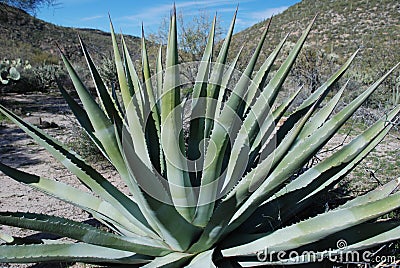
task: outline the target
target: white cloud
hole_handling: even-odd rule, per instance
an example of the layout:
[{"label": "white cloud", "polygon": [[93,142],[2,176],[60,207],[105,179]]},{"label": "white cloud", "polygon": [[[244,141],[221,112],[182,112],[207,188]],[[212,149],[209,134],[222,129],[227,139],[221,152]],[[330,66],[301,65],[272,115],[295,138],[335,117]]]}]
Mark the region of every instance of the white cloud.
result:
[{"label": "white cloud", "polygon": [[[119,20],[129,21],[139,23],[142,21],[144,21],[146,25],[150,25],[159,24],[160,18],[164,17],[168,15],[172,8],[172,4],[165,4],[161,5],[155,6],[150,7],[140,10],[136,13],[128,16],[123,17]],[[193,11],[191,8],[201,9],[205,9],[213,7],[218,7],[222,6],[222,8],[214,9],[220,13],[229,12],[234,12],[236,8],[226,8],[226,5],[232,5],[232,0],[193,0],[191,1],[184,1],[176,2],[176,8],[183,11],[184,15],[193,15]],[[250,2],[255,0],[244,0],[240,2]]]},{"label": "white cloud", "polygon": [[82,21],[90,21],[104,18],[106,16],[99,15],[95,15],[97,16],[86,17],[79,19]]}]

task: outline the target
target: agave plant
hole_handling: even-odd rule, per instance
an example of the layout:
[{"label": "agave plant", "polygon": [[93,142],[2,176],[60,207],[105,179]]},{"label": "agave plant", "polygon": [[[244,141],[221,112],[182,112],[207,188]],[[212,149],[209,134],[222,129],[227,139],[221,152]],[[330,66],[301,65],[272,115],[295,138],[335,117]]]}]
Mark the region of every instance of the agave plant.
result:
[{"label": "agave plant", "polygon": [[[2,233],[0,238],[7,242],[0,246],[0,262],[31,262],[56,261],[128,264],[132,266],[157,267],[234,267],[311,262],[328,252],[332,257],[351,250],[360,250],[400,238],[400,223],[374,220],[400,207],[400,193],[395,192],[400,182],[394,181],[344,204],[320,214],[310,214],[310,207],[320,195],[330,189],[349,173],[390,131],[400,110],[398,106],[346,145],[304,172],[298,173],[333,136],[391,72],[387,73],[339,112],[333,112],[346,86],[329,99],[325,100],[333,85],[348,69],[356,53],[319,88],[290,113],[286,112],[301,89],[280,104],[276,104],[277,95],[303,45],[315,19],[309,25],[271,80],[267,77],[285,42],[287,35],[255,72],[255,67],[269,28],[268,24],[246,68],[236,81],[233,74],[238,57],[225,68],[236,16],[236,12],[215,62],[212,61],[215,24],[214,19],[192,93],[187,104],[191,110],[189,123],[183,121],[185,110],[182,103],[178,59],[176,16],[172,11],[165,66],[162,61],[163,49],[159,50],[154,78],[151,74],[144,35],[142,39],[141,79],[135,69],[124,39],[118,43],[111,23],[112,40],[120,92],[105,87],[84,44],[80,39],[82,49],[96,86],[99,103],[90,95],[67,58],[61,54],[80,99],[82,106],[60,85],[61,92],[82,126],[96,145],[117,171],[130,190],[130,195],[125,195],[79,156],[61,143],[23,120],[1,105],[0,110],[38,143],[44,147],[89,189],[90,193],[63,183],[23,172],[0,163],[0,170],[12,178],[59,199],[82,208],[107,227],[102,229],[64,218],[41,214],[10,212],[0,212],[0,223],[71,238],[66,241],[40,241],[33,244]],[[313,249],[317,254],[312,258],[263,258],[266,249],[271,252]],[[348,246],[332,247],[337,238],[345,239]],[[230,81],[235,81],[232,88],[228,87]]]}]

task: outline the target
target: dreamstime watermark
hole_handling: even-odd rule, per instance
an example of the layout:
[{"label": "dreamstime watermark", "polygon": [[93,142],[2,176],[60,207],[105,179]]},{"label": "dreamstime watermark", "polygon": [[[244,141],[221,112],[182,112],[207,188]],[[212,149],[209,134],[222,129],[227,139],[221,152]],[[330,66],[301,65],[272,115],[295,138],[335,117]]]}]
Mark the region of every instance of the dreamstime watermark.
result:
[{"label": "dreamstime watermark", "polygon": [[295,251],[278,251],[270,250],[267,248],[256,253],[258,261],[273,263],[289,263],[320,262],[326,261],[343,264],[362,264],[385,263],[390,265],[384,267],[400,267],[396,262],[397,261],[396,256],[390,256],[378,255],[377,252],[367,251],[369,250],[362,251],[352,250],[348,245],[346,240],[341,239],[336,242],[337,248],[332,249],[332,248],[322,251],[305,251],[301,252]]}]

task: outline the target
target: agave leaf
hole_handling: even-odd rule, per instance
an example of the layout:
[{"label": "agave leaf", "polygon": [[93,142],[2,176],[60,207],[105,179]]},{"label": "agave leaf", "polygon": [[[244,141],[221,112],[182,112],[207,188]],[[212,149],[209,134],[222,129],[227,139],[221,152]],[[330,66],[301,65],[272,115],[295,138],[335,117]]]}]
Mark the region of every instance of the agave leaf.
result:
[{"label": "agave leaf", "polygon": [[84,109],[78,104],[64,88],[59,82],[58,86],[61,93],[63,97],[74,114],[80,124],[85,131],[99,149],[107,158],[106,153],[103,146],[99,140],[97,138],[94,133],[95,131],[88,115]]},{"label": "agave leaf", "polygon": [[[230,136],[235,133],[234,126],[235,125],[239,124],[241,115],[240,108],[243,104],[242,102],[250,81],[249,81],[260,53],[268,31],[270,23],[270,20],[249,63],[232,92],[225,105],[222,109],[221,113],[217,120],[219,124],[215,124],[210,138],[211,139],[206,152],[204,162],[204,171],[201,180],[201,184],[196,212],[195,224],[199,226],[205,226],[210,218],[214,208],[218,187],[209,185],[215,184],[221,172],[223,159],[227,148]],[[217,98],[219,92],[216,92],[213,99]],[[222,79],[223,70],[220,70],[220,75]],[[212,108],[213,114],[215,110],[215,103]],[[208,117],[206,112],[206,118],[212,118],[212,116]],[[212,96],[206,96],[209,98]]]},{"label": "agave leaf", "polygon": [[0,223],[21,228],[54,234],[73,239],[90,244],[127,251],[134,252],[138,254],[142,254],[156,256],[164,255],[170,252],[167,246],[160,241],[144,237],[135,236],[135,237],[121,236],[106,232],[86,224],[59,217],[40,214],[28,213],[24,213],[0,212]]},{"label": "agave leaf", "polygon": [[[362,257],[361,254],[353,255],[353,253],[363,249],[377,246],[399,238],[399,229],[400,231],[399,223],[393,222],[377,222],[375,223],[365,223],[337,233],[330,238],[308,245],[307,248],[311,248],[313,253],[308,255],[302,255],[303,248],[299,248],[297,252],[299,252],[299,256],[278,261],[264,262],[241,262],[240,264],[244,267],[252,267],[268,265],[284,265],[308,263],[329,258],[333,259],[337,256],[347,256],[350,258],[356,256]],[[346,243],[346,247],[338,249],[334,249],[340,240]],[[364,257],[368,258],[373,256],[364,255]],[[349,243],[352,240],[357,240],[354,242]],[[315,249],[320,248],[320,251]],[[330,250],[326,250],[328,247]],[[346,261],[352,261],[351,259]]]},{"label": "agave leaf", "polygon": [[[388,232],[397,228],[400,226],[400,224],[398,221],[386,220],[379,220],[375,222],[366,222],[338,232],[331,235],[322,240],[307,245],[302,247],[298,248],[299,252],[306,250],[322,251],[329,248],[334,249],[338,249],[339,247],[345,251],[348,247],[353,247],[353,245],[377,236],[383,233]],[[338,246],[338,242],[343,242],[343,243]]]},{"label": "agave leaf", "polygon": [[159,171],[159,172],[163,172],[164,168],[164,157],[161,146],[161,123],[160,112],[155,99],[153,87],[151,79],[151,75],[147,52],[144,31],[142,24],[142,72],[146,90],[144,93],[145,99],[144,105],[145,105],[144,109],[146,117],[144,119],[146,123],[145,125],[146,131],[146,138],[148,142],[148,148],[152,162],[155,166],[155,169]]},{"label": "agave leaf", "polygon": [[136,226],[137,220],[128,219],[117,209],[112,206],[107,202],[100,199],[88,193],[63,183],[41,177],[17,170],[0,162],[0,171],[1,171],[16,181],[21,182],[27,185],[63,201],[74,205],[92,214],[100,220],[111,223],[116,226],[126,230],[134,235],[135,234],[140,234],[147,235],[144,231],[140,229],[141,225]]},{"label": "agave leaf", "polygon": [[[295,128],[291,130],[280,145],[276,149],[273,154],[270,155],[263,161],[246,175],[243,179],[227,197],[227,199],[234,197],[241,202],[245,201],[241,207],[237,210],[230,221],[230,230],[234,229],[242,223],[244,219],[250,216],[255,204],[261,199],[270,194],[283,183],[285,182],[288,177],[283,178],[275,175],[276,170],[278,170],[281,161],[290,150],[298,135],[316,108],[317,104],[314,104],[304,117],[300,121]],[[274,170],[271,173],[270,170]]]},{"label": "agave leaf", "polygon": [[285,186],[285,188],[276,193],[275,197],[278,197],[284,194],[307,186],[319,177],[323,175],[326,179],[331,178],[333,174],[330,172],[325,176],[328,171],[337,167],[341,167],[336,173],[342,175],[349,171],[347,167],[343,167],[343,164],[348,164],[353,163],[355,159],[358,162],[366,156],[367,152],[371,151],[384,137],[389,132],[393,125],[387,122],[394,119],[400,111],[400,106],[395,109],[386,117],[378,121],[372,126],[339,150],[313,167]]},{"label": "agave leaf", "polygon": [[[271,114],[266,114],[266,118],[260,119],[262,126],[257,126],[257,122],[252,110],[248,114],[242,126],[236,139],[231,152],[226,174],[225,177],[230,179],[227,187],[227,189],[236,184],[238,180],[242,177],[247,170],[249,163],[252,163],[252,153],[251,149],[254,145],[256,137],[256,133],[258,129],[265,133],[259,136],[267,136],[268,131],[271,133],[274,128],[274,123],[282,116],[284,112],[294,100],[302,88],[300,88],[275,111]],[[261,155],[266,154],[262,152]],[[287,146],[290,143],[286,143]]]},{"label": "agave leaf", "polygon": [[[129,264],[141,264],[149,262],[149,258],[146,256],[136,254],[131,252],[118,250],[99,246],[82,243],[59,243],[55,244],[38,244],[34,245],[0,246],[0,262],[15,263],[23,263],[46,262],[56,261],[61,262],[93,262],[102,263],[106,262],[110,263]],[[46,251],[46,255],[42,253]]]},{"label": "agave leaf", "polygon": [[[249,255],[266,248],[276,251],[285,250],[299,247],[306,244],[318,241],[331,234],[345,229],[378,217],[387,213],[395,209],[400,206],[400,193],[396,193],[385,198],[365,204],[348,208],[333,210],[309,219],[275,231],[249,243],[222,250],[223,256],[228,257],[230,256]],[[342,219],[337,222],[338,218]]]},{"label": "agave leaf", "polygon": [[[344,171],[337,171],[341,170],[341,166],[332,166],[332,171],[327,171],[313,177],[302,176],[303,174],[299,177],[300,181],[295,180],[282,189],[274,196],[268,200],[254,212],[252,216],[240,228],[241,232],[256,233],[261,231],[266,232],[278,228],[283,225],[300,211],[304,210],[312,201],[311,197],[315,197],[320,192],[326,188],[328,188],[325,184],[333,185],[335,183],[346,174],[349,172],[349,167],[355,167],[353,162],[357,159],[346,161],[342,164]],[[399,185],[399,180],[394,180],[381,187],[379,187],[365,195],[358,197],[357,200],[347,202],[345,205],[339,207],[344,208],[363,203],[374,201],[385,197],[394,192]],[[381,141],[388,131],[388,130],[378,135],[359,155],[364,156],[376,145]],[[302,178],[308,178],[307,182]],[[316,189],[311,193],[312,189]]]},{"label": "agave leaf", "polygon": [[277,125],[282,118],[284,114],[290,106],[301,91],[303,87],[301,87],[288,98],[277,108],[272,112],[272,116],[270,115],[265,119],[260,128],[259,132],[251,145],[251,149],[250,150],[251,154],[250,159],[250,163],[252,163],[255,156],[259,153],[259,161],[263,160],[271,154],[270,150],[276,146],[271,146],[271,142],[275,142],[275,134],[281,129]]},{"label": "agave leaf", "polygon": [[[259,110],[253,109],[249,109],[246,117],[240,129],[233,146],[227,168],[226,176],[224,173],[224,177],[229,178],[229,184],[225,178],[224,180],[224,187],[228,183],[228,189],[238,181],[245,171],[248,165],[249,161],[250,147],[252,147],[254,141],[263,125],[272,125],[272,117],[270,116],[268,107],[259,114]],[[256,95],[257,91],[264,87],[264,83],[273,63],[286,40],[288,36],[288,34],[267,59],[261,67],[252,81],[249,87],[249,90],[246,96],[245,110],[252,102]],[[264,99],[264,104],[268,102],[268,100]],[[260,96],[260,98],[264,98],[264,96]]]},{"label": "agave leaf", "polygon": [[260,109],[265,109],[272,106],[280,89],[282,85],[286,79],[307,37],[317,17],[315,17],[308,26],[289,54],[286,59],[272,79],[270,80],[268,84],[264,89],[262,94],[265,99],[268,100],[267,107],[262,101],[262,99],[255,103],[252,109],[256,111]]},{"label": "agave leaf", "polygon": [[216,100],[219,94],[221,86],[221,82],[223,78],[223,71],[225,66],[230,45],[232,38],[237,15],[237,9],[236,9],[226,36],[223,43],[219,53],[215,64],[213,64],[213,68],[208,81],[206,105],[205,122],[204,137],[209,139],[213,125],[214,121],[210,119],[214,118],[215,119],[218,114],[219,113],[215,113],[216,109],[216,105],[219,105],[213,100]]},{"label": "agave leaf", "polygon": [[187,162],[183,154],[184,148],[184,143],[182,129],[182,108],[180,104],[180,86],[179,77],[177,36],[176,15],[175,9],[171,16],[171,22],[167,48],[167,54],[165,75],[163,87],[163,91],[161,113],[161,141],[163,150],[166,157],[166,172],[169,183],[173,202],[177,210],[188,222],[192,221],[193,215],[194,195],[188,172]]},{"label": "agave leaf", "polygon": [[94,100],[85,87],[70,63],[62,52],[61,55],[66,67],[80,98],[90,120],[94,130],[94,135],[101,143],[105,153],[106,153],[105,157],[106,156],[114,166],[119,171],[124,169],[122,157],[117,145],[116,142],[113,124],[103,111]]},{"label": "agave leaf", "polygon": [[149,228],[148,224],[143,216],[141,211],[137,205],[103,177],[103,176],[83,161],[83,159],[78,156],[73,152],[67,149],[57,141],[39,129],[26,122],[0,105],[0,111],[4,114],[50,153],[70,171],[78,177],[80,181],[90,189],[123,213],[126,217],[142,230],[151,236],[155,235]]},{"label": "agave leaf", "polygon": [[229,83],[232,78],[232,74],[233,75],[240,56],[244,48],[244,46],[242,46],[234,59],[224,74],[222,78],[221,85],[219,92],[219,94],[216,105],[215,111],[214,120],[219,116],[222,109],[222,105],[227,94]]},{"label": "agave leaf", "polygon": [[394,193],[399,187],[400,183],[400,178],[396,179],[398,180],[393,180],[386,184],[373,190],[366,194],[355,198],[347,202],[343,205],[340,206],[339,209],[348,208],[371,202],[382,199],[382,198]]},{"label": "agave leaf", "polygon": [[268,75],[278,55],[286,41],[289,36],[289,34],[288,33],[285,37],[278,45],[269,56],[262,65],[254,78],[251,83],[248,91],[246,95],[245,107],[245,111],[249,112],[249,108],[254,104],[255,98],[257,98],[259,93],[264,90],[265,83]]},{"label": "agave leaf", "polygon": [[110,119],[114,120],[119,128],[122,128],[122,118],[116,109],[114,104],[107,89],[104,84],[93,62],[93,61],[88,52],[86,46],[80,36],[78,35],[79,40],[90,71],[100,100],[102,106],[107,115]]},{"label": "agave leaf", "polygon": [[212,249],[205,251],[197,255],[196,256],[196,257],[192,259],[190,263],[186,266],[184,267],[191,268],[198,268],[202,267],[213,268],[217,268],[213,262],[213,254],[215,250],[216,249]]},{"label": "agave leaf", "polygon": [[347,85],[349,81],[349,79],[332,99],[322,108],[307,122],[303,130],[299,135],[298,137],[298,141],[302,140],[309,136],[310,135],[317,129],[327,120],[334,110]]},{"label": "agave leaf", "polygon": [[181,267],[181,265],[185,263],[192,255],[187,253],[181,252],[174,252],[167,255],[160,257],[156,257],[153,261],[142,267],[147,268],[170,267]]},{"label": "agave leaf", "polygon": [[125,74],[124,69],[124,64],[119,50],[118,45],[115,34],[113,25],[110,18],[110,28],[113,46],[115,63],[118,76],[119,84],[121,90],[122,100],[123,103],[125,108],[129,106],[129,105],[134,99],[137,100],[135,103],[136,104],[140,103],[138,99],[136,99],[135,94],[133,87],[129,87],[128,84]]},{"label": "agave leaf", "polygon": [[[279,185],[298,169],[302,166],[331,138],[344,123],[354,112],[382,82],[394,69],[393,68],[354,100],[345,108],[334,116],[318,129],[310,136],[306,139],[295,144],[288,153],[286,153],[274,170],[263,183],[242,206],[236,213],[237,217],[243,218],[239,222],[246,218],[271,194],[271,190]],[[265,169],[266,164],[262,163],[269,163],[265,160],[248,174]],[[280,153],[280,146],[278,146],[274,159],[274,163],[281,158],[277,157]],[[253,177],[253,181],[257,182],[259,180]],[[319,100],[312,106],[314,107],[318,104]],[[284,145],[289,144],[285,140]],[[312,109],[307,112],[309,114]],[[287,151],[286,149],[282,151]],[[247,209],[248,211],[244,213]]]},{"label": "agave leaf", "polygon": [[158,51],[158,55],[156,65],[156,75],[157,87],[156,102],[159,108],[160,111],[161,109],[162,90],[163,86],[163,75],[162,56],[162,46],[161,44]]},{"label": "agave leaf", "polygon": [[323,100],[328,93],[332,87],[344,74],[351,64],[358,52],[358,49],[346,62],[342,67],[337,70],[334,74],[302,103],[294,112],[289,115],[287,119],[281,127],[281,132],[280,130],[277,136],[277,144],[279,144],[287,133],[294,125],[308,110],[315,102],[319,99]]},{"label": "agave leaf", "polygon": [[[237,222],[237,218],[242,216],[243,211],[247,209],[247,207],[240,207],[253,190],[251,190],[258,187],[266,175],[265,175],[273,164],[274,159],[271,155],[271,159],[262,163],[261,167],[259,166],[248,173],[246,175],[227,196],[223,198],[221,203],[214,212],[200,239],[191,248],[192,252],[197,252],[205,247],[210,246],[218,240],[223,234],[227,234],[236,228],[241,224],[243,219],[241,219]],[[281,158],[290,146],[295,140],[295,138],[311,115],[316,105],[314,105],[294,130],[288,135],[287,140],[282,146],[288,146],[281,149],[279,154]],[[282,183],[282,181],[276,181],[272,183],[276,187]],[[249,217],[251,214],[245,216]]]},{"label": "agave leaf", "polygon": [[[130,55],[123,35],[121,35],[122,44],[123,50],[123,54],[125,70],[126,76],[125,74],[125,79],[127,79],[128,85],[129,88],[133,88],[134,96],[131,100],[134,104],[139,113],[141,119],[144,125],[145,115],[147,116],[145,109],[146,103],[148,104],[148,97],[142,87],[139,78],[135,69],[134,64]],[[120,73],[121,77],[125,73]]]},{"label": "agave leaf", "polygon": [[[188,143],[187,156],[189,160],[195,161],[205,154],[205,143],[202,148],[199,148],[202,140],[204,140],[205,129],[206,111],[205,107],[207,107],[207,88],[212,57],[214,41],[216,17],[215,15],[208,38],[207,44],[201,61],[199,66],[194,88],[193,87],[192,102],[191,117]],[[192,167],[191,170],[201,171],[202,169],[201,165]]]},{"label": "agave leaf", "polygon": [[[199,230],[184,219],[172,205],[172,200],[168,187],[168,183],[164,179],[147,168],[137,155],[132,143],[128,141],[124,147],[124,156],[131,176],[133,176],[136,182],[134,195],[139,198],[141,209],[149,223],[168,244],[177,251],[182,251],[186,249],[197,234]],[[125,137],[129,137],[129,135],[122,135]]]}]

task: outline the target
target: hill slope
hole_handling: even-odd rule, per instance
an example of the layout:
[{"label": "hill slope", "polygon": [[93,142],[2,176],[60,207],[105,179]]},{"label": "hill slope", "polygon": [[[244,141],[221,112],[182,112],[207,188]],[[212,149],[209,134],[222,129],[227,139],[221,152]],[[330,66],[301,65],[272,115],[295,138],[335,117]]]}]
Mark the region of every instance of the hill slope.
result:
[{"label": "hill slope", "polygon": [[[70,28],[58,26],[35,18],[23,11],[0,3],[0,27],[1,31],[0,40],[0,59],[6,58],[11,59],[20,58],[28,60],[34,64],[41,63],[44,61],[56,64],[59,60],[56,43],[57,43],[65,50],[67,55],[74,61],[82,59],[82,56],[77,36],[79,34],[87,45],[89,49],[96,52],[93,56],[97,57],[108,56],[112,51],[112,47],[110,34],[98,30]],[[132,52],[139,51],[140,41],[139,37],[126,36],[126,41]],[[139,54],[133,58],[139,57]]]},{"label": "hill slope", "polygon": [[[273,17],[263,54],[261,58],[264,59],[287,33],[291,33],[288,44],[293,44],[316,14],[317,19],[307,40],[305,50],[298,60],[296,68],[312,68],[303,66],[312,63],[321,70],[315,70],[326,76],[333,68],[342,63],[360,47],[360,52],[352,68],[352,77],[363,85],[369,84],[400,61],[400,2],[395,0],[358,0],[354,1],[340,0],[304,0],[292,6],[282,13]],[[249,59],[267,23],[264,21],[236,34],[233,44],[237,46],[234,52],[237,52],[242,44],[246,45],[242,59],[243,63]],[[390,77],[392,86],[399,86],[400,70]],[[330,63],[329,57],[337,59],[334,66]],[[232,57],[237,53],[231,53]]]}]

